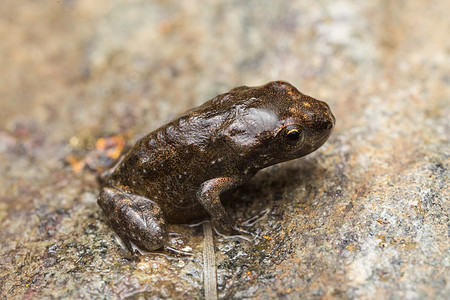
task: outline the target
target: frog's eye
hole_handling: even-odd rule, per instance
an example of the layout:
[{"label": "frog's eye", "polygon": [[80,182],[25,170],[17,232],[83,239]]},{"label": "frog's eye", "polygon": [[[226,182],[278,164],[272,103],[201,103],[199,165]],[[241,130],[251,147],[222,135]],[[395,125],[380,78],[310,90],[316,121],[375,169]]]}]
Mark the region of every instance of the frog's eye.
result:
[{"label": "frog's eye", "polygon": [[286,127],[286,131],[285,138],[287,144],[291,146],[295,146],[296,145],[301,141],[303,140],[303,133],[302,129],[298,126],[294,125],[291,125]]},{"label": "frog's eye", "polygon": [[300,137],[300,132],[296,129],[291,129],[287,134],[286,138],[288,143],[292,145],[295,145],[298,141]]}]

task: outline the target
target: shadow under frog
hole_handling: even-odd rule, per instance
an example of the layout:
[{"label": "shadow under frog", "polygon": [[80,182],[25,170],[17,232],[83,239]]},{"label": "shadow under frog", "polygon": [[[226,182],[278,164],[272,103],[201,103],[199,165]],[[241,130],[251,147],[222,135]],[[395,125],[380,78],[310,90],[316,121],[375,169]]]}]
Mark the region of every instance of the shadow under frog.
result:
[{"label": "shadow under frog", "polygon": [[[328,171],[316,163],[314,159],[300,161],[294,164],[281,164],[258,173],[247,182],[241,186],[229,192],[226,192],[221,195],[221,201],[224,205],[227,211],[233,211],[236,217],[248,223],[248,220],[257,220],[270,208],[270,215],[280,218],[284,218],[288,212],[283,210],[283,206],[284,201],[289,201],[290,195],[294,195],[296,204],[302,204],[310,205],[314,199],[309,199],[316,194],[310,194],[314,189],[314,185],[320,185],[316,172],[324,174]],[[258,203],[253,200],[258,198]],[[239,199],[239,201],[234,201],[234,199]],[[301,193],[302,197],[298,198]],[[298,190],[301,186],[302,190]]]},{"label": "shadow under frog", "polygon": [[304,156],[316,150],[327,140],[333,129],[335,120],[327,104],[301,93],[288,82],[276,81],[257,87],[239,87],[219,95],[140,139],[111,173],[103,181],[103,187],[98,199],[99,206],[103,209],[113,228],[122,239],[129,250],[133,251],[132,243],[145,250],[154,250],[164,246],[167,236],[167,222],[182,223],[194,222],[209,216],[217,229],[225,234],[241,230],[235,220],[231,218],[221,203],[220,195],[235,188],[246,182],[261,169],[275,164]]}]

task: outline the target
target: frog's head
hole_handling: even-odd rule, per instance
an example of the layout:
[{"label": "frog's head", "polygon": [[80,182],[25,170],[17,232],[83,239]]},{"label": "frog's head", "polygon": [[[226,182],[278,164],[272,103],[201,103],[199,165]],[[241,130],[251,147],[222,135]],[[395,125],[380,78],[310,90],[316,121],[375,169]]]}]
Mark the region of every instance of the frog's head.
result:
[{"label": "frog's head", "polygon": [[326,142],[334,127],[335,123],[335,119],[329,107],[325,102],[317,100],[301,93],[294,87],[288,83],[284,82],[273,82],[269,84],[278,95],[277,99],[267,99],[268,103],[272,106],[278,117],[278,132],[275,137],[276,143],[279,143],[279,149],[283,161],[293,159],[304,156],[316,150]]},{"label": "frog's head", "polygon": [[242,114],[243,116],[239,122],[241,129],[242,123],[246,124],[243,133],[240,138],[240,144],[246,147],[240,147],[240,154],[253,161],[257,168],[261,168],[281,162],[290,160],[304,156],[318,149],[329,138],[335,123],[335,119],[329,107],[326,103],[300,93],[294,86],[286,82],[276,81],[267,84],[261,87],[250,88],[237,90],[241,93],[245,92],[247,100]]}]

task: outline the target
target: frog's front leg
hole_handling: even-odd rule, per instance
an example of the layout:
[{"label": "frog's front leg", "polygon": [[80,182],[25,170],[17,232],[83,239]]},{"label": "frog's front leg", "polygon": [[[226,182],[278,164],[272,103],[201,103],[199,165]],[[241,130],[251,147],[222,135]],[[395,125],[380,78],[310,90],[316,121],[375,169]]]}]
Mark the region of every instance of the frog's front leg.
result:
[{"label": "frog's front leg", "polygon": [[105,213],[112,226],[131,252],[134,252],[131,242],[143,249],[148,250],[154,250],[162,247],[167,237],[167,231],[166,220],[161,209],[158,204],[144,197],[135,194],[129,193],[117,188],[104,187],[98,198],[98,203]]},{"label": "frog's front leg", "polygon": [[197,194],[197,198],[198,200],[209,214],[213,222],[221,232],[230,233],[234,230],[245,232],[240,229],[236,222],[228,213],[223,206],[220,200],[220,195],[224,192],[236,187],[246,181],[241,178],[225,177],[221,177],[208,180],[202,184]]}]

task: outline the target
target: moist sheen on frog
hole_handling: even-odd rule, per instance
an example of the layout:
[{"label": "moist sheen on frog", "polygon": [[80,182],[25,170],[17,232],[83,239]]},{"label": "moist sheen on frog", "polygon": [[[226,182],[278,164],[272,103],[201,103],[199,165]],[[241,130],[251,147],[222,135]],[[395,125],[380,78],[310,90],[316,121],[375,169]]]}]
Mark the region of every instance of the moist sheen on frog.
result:
[{"label": "moist sheen on frog", "polygon": [[164,246],[167,235],[167,222],[192,222],[209,216],[216,227],[221,232],[227,233],[240,229],[224,208],[220,201],[221,194],[246,182],[261,169],[275,164],[304,156],[318,149],[329,137],[334,126],[335,120],[327,104],[303,94],[288,82],[277,81],[256,87],[241,86],[219,95],[140,139],[106,179],[98,199],[98,203],[105,213],[113,228],[122,239],[128,248],[132,250],[132,243],[145,250],[154,250]]}]

